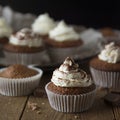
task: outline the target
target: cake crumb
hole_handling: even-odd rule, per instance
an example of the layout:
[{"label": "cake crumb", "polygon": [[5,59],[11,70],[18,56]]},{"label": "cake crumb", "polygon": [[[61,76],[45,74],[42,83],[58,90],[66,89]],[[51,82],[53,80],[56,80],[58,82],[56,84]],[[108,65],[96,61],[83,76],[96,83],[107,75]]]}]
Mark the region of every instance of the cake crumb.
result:
[{"label": "cake crumb", "polygon": [[77,115],[74,116],[75,119],[79,119],[79,116]]},{"label": "cake crumb", "polygon": [[40,114],[41,114],[41,111],[39,110],[35,113]]},{"label": "cake crumb", "polygon": [[42,105],[46,104],[44,103],[43,101]]},{"label": "cake crumb", "polygon": [[39,105],[38,107],[37,103],[28,102],[28,108],[29,108],[33,111],[37,110],[38,108],[39,110]]}]

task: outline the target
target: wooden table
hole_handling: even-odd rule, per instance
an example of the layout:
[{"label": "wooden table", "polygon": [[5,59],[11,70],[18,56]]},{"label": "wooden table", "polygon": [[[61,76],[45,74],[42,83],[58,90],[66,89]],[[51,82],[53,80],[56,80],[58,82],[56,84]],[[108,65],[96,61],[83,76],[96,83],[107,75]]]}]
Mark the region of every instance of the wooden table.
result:
[{"label": "wooden table", "polygon": [[[32,95],[23,97],[9,97],[0,95],[0,120],[120,120],[120,107],[115,107],[109,106],[106,104],[104,102],[102,97],[106,94],[106,91],[104,90],[98,90],[97,92],[95,101],[92,108],[85,112],[77,114],[69,114],[58,112],[52,109],[49,104],[47,97],[36,97]],[[40,85],[42,90],[44,90],[44,86],[48,81],[49,83],[52,74],[50,73],[45,73],[42,78],[41,81]],[[40,112],[41,111],[38,115],[37,110],[33,111],[29,108],[28,107],[28,102],[30,102],[37,103],[40,108]],[[46,94],[45,91],[44,93]]]}]

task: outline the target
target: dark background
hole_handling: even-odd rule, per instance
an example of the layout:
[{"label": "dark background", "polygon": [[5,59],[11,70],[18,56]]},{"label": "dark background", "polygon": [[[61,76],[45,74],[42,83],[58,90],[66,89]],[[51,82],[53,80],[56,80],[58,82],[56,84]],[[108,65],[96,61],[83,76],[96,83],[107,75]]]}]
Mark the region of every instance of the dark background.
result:
[{"label": "dark background", "polygon": [[54,1],[50,0],[2,0],[1,2],[0,0],[0,4],[4,6],[4,5],[8,5],[12,7],[11,8],[15,10],[23,13],[27,13],[29,12],[38,15],[42,13],[48,12],[52,18],[53,17],[55,20],[59,20],[63,19],[67,22],[71,24],[85,25],[87,27],[93,27],[97,28],[104,27],[110,27],[118,29],[120,29],[120,6],[119,1],[106,1],[104,0],[104,2],[99,1],[85,0],[78,0],[80,1],[74,0],[58,0]]}]

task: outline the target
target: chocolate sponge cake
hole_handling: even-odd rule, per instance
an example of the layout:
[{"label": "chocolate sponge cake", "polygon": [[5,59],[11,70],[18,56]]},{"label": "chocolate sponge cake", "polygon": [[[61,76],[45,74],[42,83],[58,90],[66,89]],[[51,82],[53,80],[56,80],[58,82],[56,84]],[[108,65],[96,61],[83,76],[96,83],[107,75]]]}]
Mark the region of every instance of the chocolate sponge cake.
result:
[{"label": "chocolate sponge cake", "polygon": [[58,111],[67,112],[81,112],[86,110],[90,108],[91,107],[93,102],[96,89],[96,87],[91,78],[87,73],[79,68],[79,65],[74,62],[74,60],[69,57],[67,57],[61,66],[54,71],[51,80],[52,81],[48,83],[45,87],[48,97],[50,104],[52,108]]},{"label": "chocolate sponge cake", "polygon": [[120,62],[116,63],[117,64],[109,63],[105,61],[100,60],[98,57],[96,57],[94,58],[90,61],[90,66],[96,69],[106,71],[120,71]]},{"label": "chocolate sponge cake", "polygon": [[6,69],[1,72],[0,73],[0,77],[9,78],[24,78],[31,77],[38,74],[39,73],[35,70],[31,69],[26,66],[17,64],[13,65],[10,66]]},{"label": "chocolate sponge cake", "polygon": [[11,52],[26,53],[39,52],[43,50],[43,45],[41,39],[39,35],[32,32],[32,30],[25,28],[11,35],[9,42],[9,43],[4,46],[4,49],[7,51]]},{"label": "chocolate sponge cake", "polygon": [[95,84],[90,85],[92,86],[84,87],[73,87],[75,88],[71,87],[67,88],[69,87],[62,87],[54,85],[52,82],[48,85],[48,89],[53,92],[58,94],[65,95],[77,95],[87,93],[95,89]]},{"label": "chocolate sponge cake", "polygon": [[120,90],[120,86],[119,88],[120,84],[120,46],[116,45],[114,42],[110,42],[112,43],[107,44],[103,50],[101,50],[100,54],[96,57],[91,60],[90,63],[90,68],[92,76],[94,81],[97,86],[105,88],[109,88],[113,90],[119,92]]},{"label": "chocolate sponge cake", "polygon": [[45,40],[44,40],[47,45],[50,46],[57,48],[64,48],[71,47],[80,46],[84,43],[83,42],[81,39],[74,41],[75,40],[71,41],[71,40],[59,42],[56,41],[47,37],[45,37]]},{"label": "chocolate sponge cake", "polygon": [[36,89],[39,85],[40,79],[42,75],[42,70],[37,68],[31,67],[26,66],[18,64],[14,64],[14,65],[9,66],[0,70],[0,94],[8,96],[22,96],[31,94],[35,88]]},{"label": "chocolate sponge cake", "polygon": [[75,31],[74,27],[66,24],[64,21],[60,21],[54,29],[50,31],[48,36],[44,38],[44,41],[46,45],[50,56],[52,60],[53,61],[57,62],[61,62],[68,56],[73,57],[73,58],[77,55],[78,55],[81,49],[83,44],[84,44],[83,40],[81,40],[80,35],[79,33]]},{"label": "chocolate sponge cake", "polygon": [[46,50],[45,49],[45,48],[41,39],[40,35],[37,34],[32,31],[32,30],[28,28],[24,28],[19,31],[11,35],[10,40],[9,38],[9,43],[4,46],[4,52],[8,65],[11,64],[22,64],[26,65],[33,64],[40,64],[40,65],[44,63],[45,65],[45,63],[49,63],[50,60]]},{"label": "chocolate sponge cake", "polygon": [[34,53],[39,52],[44,50],[44,47],[40,46],[42,47],[35,47],[21,46],[9,44],[7,44],[4,46],[4,50],[8,52],[19,53]]}]

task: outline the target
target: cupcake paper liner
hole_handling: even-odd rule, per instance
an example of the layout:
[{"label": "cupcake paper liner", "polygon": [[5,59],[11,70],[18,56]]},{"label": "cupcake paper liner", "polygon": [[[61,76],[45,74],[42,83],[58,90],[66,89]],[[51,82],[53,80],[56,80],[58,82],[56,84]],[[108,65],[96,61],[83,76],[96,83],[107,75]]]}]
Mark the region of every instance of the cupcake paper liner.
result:
[{"label": "cupcake paper liner", "polygon": [[82,46],[78,47],[74,47],[64,48],[60,48],[48,47],[48,53],[50,56],[51,60],[57,62],[61,62],[68,56],[75,58],[83,48]]},{"label": "cupcake paper liner", "polygon": [[[43,73],[41,69],[37,69],[37,68],[30,67],[30,68],[35,70],[39,72],[37,75],[31,77],[25,78],[14,79],[10,78],[6,78],[0,77],[0,94],[8,96],[21,96],[28,95],[33,92],[33,90],[39,86],[39,83]],[[6,68],[2,69],[1,68],[0,72],[4,70]]]},{"label": "cupcake paper liner", "polygon": [[95,69],[94,68],[90,67],[91,73],[94,81],[96,85],[97,85],[101,87],[107,88],[111,88],[112,90],[120,92],[120,72],[115,72],[103,71]]},{"label": "cupcake paper liner", "polygon": [[14,53],[6,51],[4,51],[5,56],[6,60],[6,63],[9,64],[22,64],[26,65],[33,64],[45,64],[50,62],[49,56],[48,56],[46,51],[39,52],[35,53]]},{"label": "cupcake paper liner", "polygon": [[48,83],[45,87],[49,101],[51,107],[56,110],[61,112],[72,113],[82,112],[88,110],[92,105],[94,101],[96,90],[96,89],[90,92],[85,94],[75,95],[63,95],[57,94],[47,89],[48,85],[50,84]]}]

